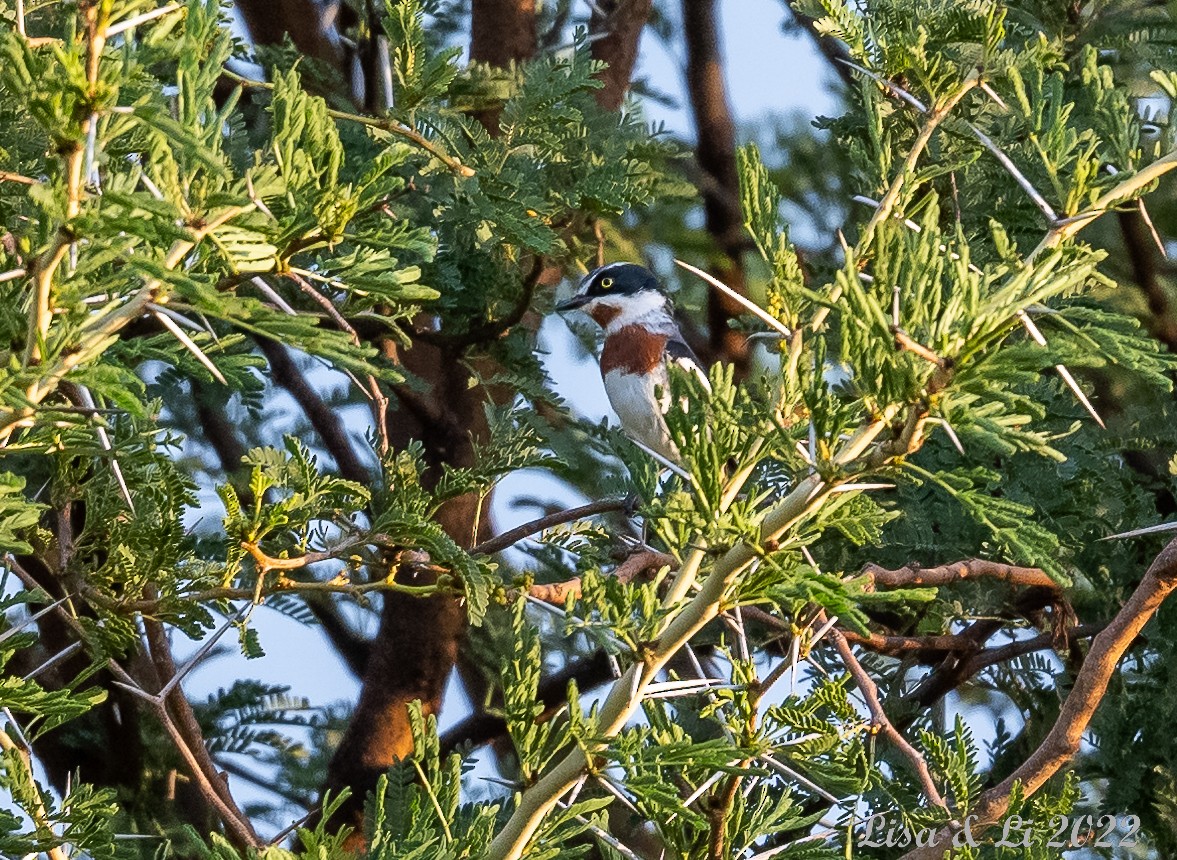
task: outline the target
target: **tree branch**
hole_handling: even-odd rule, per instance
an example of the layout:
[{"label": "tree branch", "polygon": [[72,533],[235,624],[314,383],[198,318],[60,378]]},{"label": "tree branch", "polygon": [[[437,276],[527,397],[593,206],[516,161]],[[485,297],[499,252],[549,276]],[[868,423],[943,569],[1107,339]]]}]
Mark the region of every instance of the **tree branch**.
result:
[{"label": "tree branch", "polygon": [[[649,570],[658,570],[664,567],[678,569],[678,561],[674,557],[664,553],[652,551],[635,553],[619,565],[612,574],[613,578],[626,585]],[[532,584],[528,590],[528,595],[537,600],[562,607],[569,598],[579,598],[581,594],[582,577],[575,577],[568,580],[547,584]]]},{"label": "tree branch", "polygon": [[452,349],[459,349],[491,341],[503,335],[516,325],[520,323],[531,306],[537,287],[545,270],[544,256],[536,256],[531,270],[524,280],[522,292],[515,304],[505,315],[498,319],[487,319],[472,326],[465,332],[452,336],[428,334],[433,340]]},{"label": "tree branch", "polygon": [[849,66],[844,62],[852,59],[844,43],[835,37],[821,34],[816,27],[816,19],[793,9],[792,4],[788,4],[797,25],[802,30],[813,40],[821,54],[827,61],[846,87],[853,90],[856,84],[854,76]]},{"label": "tree branch", "polygon": [[[540,720],[566,702],[568,683],[575,680],[582,694],[612,677],[612,665],[604,651],[597,651],[589,657],[566,665],[541,683],[537,692],[537,701],[543,704],[545,708]],[[476,710],[446,731],[440,738],[441,749],[444,755],[461,746],[477,747],[503,736],[507,731],[505,720],[500,716]]]},{"label": "tree branch", "polygon": [[631,497],[599,500],[579,507],[556,512],[523,524],[486,541],[477,544],[470,549],[471,555],[491,555],[506,549],[522,540],[549,528],[604,513],[630,510],[635,502]]},{"label": "tree branch", "polygon": [[[247,845],[258,846],[261,842],[248,817],[241,811],[231,793],[226,782],[209,753],[198,721],[180,685],[176,684],[160,704],[161,708],[171,716],[171,723],[178,735],[175,739],[183,754],[185,748],[202,776],[201,783],[216,796],[208,798],[218,807],[229,810],[232,814],[225,821],[226,827]],[[162,622],[145,615],[143,621],[151,656],[166,690],[169,682],[176,677],[176,667]]]},{"label": "tree branch", "polygon": [[[739,201],[739,181],[736,163],[735,125],[729,101],[720,46],[719,26],[715,0],[682,0],[682,12],[687,66],[686,73],[688,93],[696,128],[696,160],[708,181],[699,185],[703,196],[707,230],[724,258],[714,274],[741,295],[746,292],[742,255],[748,243]],[[745,336],[727,324],[744,310],[727,295],[709,292],[707,310],[711,358],[730,361],[743,370],[747,361],[747,344]]]},{"label": "tree branch", "polygon": [[[259,847],[261,843],[249,820],[238,807],[217,771],[202,740],[197,749],[190,746],[174,722],[164,701],[146,691],[111,657],[106,662],[108,668],[119,684],[149,706],[173,741],[203,797],[217,812],[225,825],[227,834],[234,845],[243,849]],[[53,607],[53,612],[84,642],[88,634],[78,620],[72,616],[63,603]],[[11,568],[27,589],[36,589],[40,587],[36,580],[15,563]],[[191,709],[178,686],[172,693],[178,694],[191,714]],[[174,677],[174,664],[168,649],[166,661],[171,662]],[[144,622],[159,623],[144,617]],[[168,677],[164,677],[162,682],[167,683]]]},{"label": "tree branch", "polygon": [[372,479],[371,470],[364,465],[357,456],[338,414],[326,404],[300,371],[286,348],[275,341],[258,336],[255,341],[269,363],[275,382],[289,393],[299,405],[336,463],[342,476],[357,483],[368,485]]},{"label": "tree branch", "polygon": [[620,109],[631,83],[631,78],[638,54],[639,43],[652,8],[652,0],[598,0],[592,6],[589,28],[590,37],[595,37],[591,43],[592,59],[607,63],[608,67],[597,75],[604,85],[594,93],[597,103],[606,110],[615,111]]},{"label": "tree branch", "polygon": [[[914,748],[891,722],[882,706],[877,685],[860,664],[845,636],[834,627],[828,634],[850,675],[862,694],[872,718],[872,726],[883,734],[909,762],[917,774],[925,795],[931,803],[947,812],[949,808],[936,786],[924,757]],[[819,617],[824,623],[825,615],[823,611]]]},{"label": "tree branch", "polygon": [[866,564],[860,573],[867,581],[866,591],[872,591],[878,586],[889,588],[920,587],[939,587],[971,579],[992,578],[1020,586],[1045,588],[1057,593],[1059,589],[1058,584],[1039,568],[1020,567],[982,559],[970,559],[930,568],[922,568],[910,565],[894,570],[888,570],[874,564]]},{"label": "tree branch", "polygon": [[[1162,551],[1150,566],[1140,584],[1112,621],[1096,637],[1052,728],[1040,745],[1025,762],[999,784],[984,792],[969,812],[974,818],[970,828],[974,836],[1001,819],[1008,809],[1012,792],[1018,787],[1022,797],[1030,797],[1071,760],[1080,747],[1082,737],[1105,694],[1109,683],[1123,655],[1177,584],[1177,539],[1173,539]],[[937,832],[935,846],[918,848],[903,855],[902,860],[936,860],[948,856],[952,836],[960,827],[959,821]]]}]

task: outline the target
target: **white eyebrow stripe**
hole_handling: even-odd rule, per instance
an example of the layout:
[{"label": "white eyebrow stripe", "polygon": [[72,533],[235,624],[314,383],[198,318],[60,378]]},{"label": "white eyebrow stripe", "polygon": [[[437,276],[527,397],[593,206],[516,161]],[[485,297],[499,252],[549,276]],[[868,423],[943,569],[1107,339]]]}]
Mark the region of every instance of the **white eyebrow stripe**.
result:
[{"label": "white eyebrow stripe", "polygon": [[582,281],[582,284],[588,283],[596,276],[612,270],[629,265],[623,261],[618,261],[601,266],[588,273]]}]

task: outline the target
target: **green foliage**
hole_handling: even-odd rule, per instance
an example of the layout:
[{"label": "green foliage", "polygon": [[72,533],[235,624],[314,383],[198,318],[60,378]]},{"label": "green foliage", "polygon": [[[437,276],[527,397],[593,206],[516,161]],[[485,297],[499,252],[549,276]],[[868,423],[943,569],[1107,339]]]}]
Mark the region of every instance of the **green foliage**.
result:
[{"label": "green foliage", "polygon": [[[1020,640],[1073,633],[1072,613],[1102,624],[1118,610],[1150,558],[1146,543],[1101,542],[1108,534],[1153,524],[1172,508],[1175,361],[1109,294],[1115,285],[1115,256],[1076,233],[1115,206],[1134,207],[1172,157],[1144,138],[1124,80],[1147,77],[1172,96],[1172,22],[1119,3],[1074,10],[1089,28],[1043,4],[832,0],[799,3],[819,32],[842,40],[858,70],[844,116],[820,121],[827,141],[784,171],[826,169],[811,187],[879,202],[851,213],[840,249],[800,256],[785,219],[802,180],[783,173],[752,143],[738,150],[739,203],[755,255],[749,293],[791,332],[771,337],[767,360],[739,379],[734,367],[670,374],[666,423],[681,460],[669,471],[608,427],[571,415],[538,356],[536,314],[549,310],[553,273],[578,274],[598,242],[638,255],[679,241],[658,233],[684,190],[669,172],[679,148],[647,130],[638,112],[608,113],[596,103],[602,68],[581,36],[507,70],[459,66],[460,49],[440,43],[454,12],[419,0],[387,0],[353,32],[367,62],[386,47],[391,106],[375,115],[358,113],[323,66],[288,46],[262,51],[268,81],[248,81],[225,69],[240,54],[212,0],[194,0],[140,20],[148,2],[41,5],[26,14],[33,40],[12,25],[15,9],[0,2],[0,782],[15,808],[0,813],[0,854],[38,853],[66,843],[89,856],[115,856],[116,832],[213,860],[344,857],[349,834],[326,820],[298,831],[300,847],[245,846],[199,779],[182,789],[204,799],[177,813],[175,781],[232,761],[272,770],[269,786],[308,806],[321,783],[341,710],[317,710],[295,687],[237,679],[187,712],[171,665],[169,631],[210,645],[192,665],[215,653],[207,637],[237,631],[250,658],[286,645],[262,639],[255,616],[266,605],[304,624],[320,620],[345,651],[350,617],[376,596],[460,601],[490,672],[478,706],[502,718],[510,745],[480,763],[506,778],[510,792],[486,788],[460,753],[444,753],[434,716],[415,703],[408,711],[413,747],[366,798],[367,857],[410,858],[630,856],[627,840],[644,834],[672,856],[892,857],[854,848],[859,812],[884,811],[909,827],[933,828],[982,805],[1056,717],[1068,665],[1036,653],[955,682],[963,702],[1017,710],[1026,726],[1014,736],[999,722],[987,759],[958,715],[949,732],[921,700],[913,669],[968,661],[915,639],[1002,626]],[[1117,679],[1079,773],[1027,798],[1018,787],[1008,815],[1051,817],[1077,809],[1080,785],[1139,806],[1177,785],[1177,748],[1139,713],[1166,706],[1171,611]],[[636,497],[637,516],[566,522],[494,559],[477,548],[485,525],[478,511],[503,479],[545,470],[591,497]],[[1055,581],[1048,606],[1007,584],[877,587],[866,562],[909,569],[972,557],[1034,567]],[[135,725],[133,778],[87,771],[37,785],[29,753],[92,748],[110,725]],[[540,702],[548,673],[584,650],[600,651],[612,674],[599,691],[568,682],[560,706]],[[380,422],[354,462],[339,457],[361,408]],[[1160,851],[1172,846],[1163,800],[1141,814]],[[914,747],[897,749],[868,710],[876,697]],[[834,626],[869,647],[858,665],[829,647]],[[533,581],[563,583],[564,605],[536,611]],[[1042,858],[1046,845],[962,851],[959,856]],[[311,427],[274,409],[277,387],[285,389]],[[627,567],[639,551],[661,553],[641,571]],[[913,765],[925,761],[947,812]],[[1091,395],[1111,429],[1088,417]]]},{"label": "green foliage", "polygon": [[460,757],[454,753],[442,759],[439,750],[435,718],[423,714],[417,705],[409,713],[414,743],[414,753],[381,778],[369,802],[366,818],[369,835],[369,856],[391,860],[431,857],[455,858],[477,855],[484,851],[493,833],[497,806],[481,804],[464,806],[460,802],[462,767]]}]

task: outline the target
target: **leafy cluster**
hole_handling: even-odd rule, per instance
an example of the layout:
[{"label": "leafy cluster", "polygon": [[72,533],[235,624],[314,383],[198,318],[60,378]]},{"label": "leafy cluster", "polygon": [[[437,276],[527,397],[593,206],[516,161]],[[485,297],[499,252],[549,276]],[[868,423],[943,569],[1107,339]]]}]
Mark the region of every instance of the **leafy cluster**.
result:
[{"label": "leafy cluster", "polygon": [[[804,270],[782,215],[786,197],[755,145],[739,151],[740,203],[765,282],[757,287],[775,326],[768,361],[746,380],[717,365],[707,381],[672,372],[666,423],[681,459],[669,473],[621,436],[573,418],[538,362],[529,312],[549,307],[539,286],[586,257],[589,228],[677,188],[662,172],[668,152],[631,113],[612,115],[595,104],[599,70],[583,42],[507,71],[459,67],[457,50],[432,43],[422,2],[387,0],[379,14],[397,98],[377,117],[315,95],[281,50],[266,82],[225,70],[236,49],[214,2],[189,0],[129,26],[151,4],[110,1],[31,15],[38,36],[5,24],[0,51],[0,118],[21,132],[0,157],[28,193],[0,195],[0,566],[21,582],[0,606],[0,705],[6,712],[0,780],[19,812],[0,814],[0,852],[21,854],[60,848],[111,857],[118,827],[208,858],[342,857],[360,835],[371,858],[632,856],[630,841],[649,838],[668,856],[892,857],[856,847],[863,812],[885,811],[912,828],[937,828],[967,815],[1039,742],[1041,727],[999,733],[986,761],[964,719],[945,731],[906,683],[912,661],[853,657],[848,642],[952,637],[970,622],[1005,626],[1016,639],[1068,631],[1075,611],[1106,622],[1148,557],[1141,547],[1096,539],[1156,521],[1172,476],[1148,481],[1119,467],[1125,449],[1172,449],[1172,414],[1113,416],[1109,433],[1093,425],[1092,381],[1119,378],[1158,403],[1170,397],[1174,360],[1131,319],[1098,300],[1112,285],[1104,253],[1076,235],[1112,207],[1133,204],[1174,160],[1145,142],[1112,63],[1042,9],[910,0],[802,3],[820,31],[844,42],[860,75],[846,115],[824,123],[849,166],[844,181],[871,202],[837,256]],[[208,781],[198,754],[253,759],[292,774],[312,756],[294,735],[326,743],[326,722],[289,688],[243,680],[192,708],[178,684],[226,630],[237,629],[245,656],[262,654],[254,611],[265,605],[307,621],[335,594],[363,609],[375,594],[455,598],[494,650],[486,695],[512,746],[496,767],[509,791],[480,791],[461,753],[443,753],[435,715],[409,710],[413,747],[368,796],[363,834],[331,829],[332,796],[289,851],[241,835],[216,784],[207,821],[181,821],[123,797],[161,796],[179,769]],[[638,499],[640,533],[574,523],[541,536],[522,571],[482,550],[477,517],[467,537],[446,526],[446,512],[465,499],[477,510],[502,478],[532,468]],[[318,362],[375,421],[359,476],[265,413],[288,347]],[[135,785],[39,787],[28,756],[49,733],[82,747],[114,691],[146,718]],[[1045,604],[1004,585],[878,587],[863,564],[906,565],[972,557],[1040,569],[1055,583]],[[257,420],[242,456],[222,455],[221,514],[193,527],[195,513],[214,504],[182,435],[210,402]],[[571,683],[555,709],[540,702],[545,670],[584,648],[603,655],[611,675],[598,692]],[[1125,711],[1163,690],[1167,646],[1142,651],[1135,671],[1119,678]],[[432,425],[439,437],[407,442],[389,428],[430,417],[440,397],[476,401],[465,426]],[[1034,712],[1052,693],[996,669],[971,691]],[[1136,765],[1123,713],[1105,718],[1095,773]],[[1049,817],[1076,807],[1075,780],[1049,793],[1005,797],[1008,814]],[[184,669],[172,665],[167,627],[207,643]],[[567,600],[539,611],[527,593],[535,580],[560,579]],[[1175,784],[1172,744],[1156,738],[1158,792]],[[458,385],[429,389],[429,373],[463,366]],[[195,724],[200,736],[185,758],[171,745]],[[621,577],[635,549],[659,560]],[[1040,845],[976,856],[1045,857]],[[1043,658],[1027,658],[1036,678],[1059,668]],[[1141,799],[1113,785],[1112,803]]]}]

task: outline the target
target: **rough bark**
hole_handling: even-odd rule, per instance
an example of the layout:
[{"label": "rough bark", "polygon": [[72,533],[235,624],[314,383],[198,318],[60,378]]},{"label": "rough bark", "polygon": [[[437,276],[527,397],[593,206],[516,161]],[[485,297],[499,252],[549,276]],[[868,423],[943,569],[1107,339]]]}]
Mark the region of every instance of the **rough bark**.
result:
[{"label": "rough bark", "polygon": [[619,110],[631,83],[632,73],[636,63],[641,36],[652,9],[652,0],[600,0],[594,5],[589,27],[590,36],[596,37],[591,46],[592,57],[609,65],[598,76],[604,86],[595,93],[599,105],[607,110]]},{"label": "rough bark", "polygon": [[[742,255],[748,244],[739,203],[739,183],[736,162],[735,127],[727,92],[715,0],[683,0],[682,9],[687,55],[687,86],[697,134],[696,157],[702,178],[699,184],[704,201],[706,227],[721,254],[713,269],[714,275],[738,292],[746,292]],[[743,313],[738,303],[714,290],[709,293],[708,309],[709,343],[707,360],[732,362],[740,373],[747,370],[748,349],[745,336],[729,327],[728,322]]]},{"label": "rough bark", "polygon": [[[472,0],[471,13],[471,38],[470,55],[472,61],[485,63],[498,68],[505,68],[533,57],[538,47],[536,0]],[[495,106],[474,113],[475,117],[492,136],[497,135],[501,107]]]},{"label": "rough bark", "polygon": [[513,62],[521,62],[534,56],[537,48],[537,14],[535,0],[473,0],[471,10],[471,59],[501,68],[507,67]]},{"label": "rough bark", "polygon": [[335,17],[338,6],[334,4],[321,4],[312,0],[236,0],[235,4],[243,18],[255,44],[268,45],[280,44],[288,33],[294,44],[303,54],[326,63],[343,72],[346,56],[336,25]]},{"label": "rough bark", "polygon": [[[336,824],[356,827],[351,847],[360,847],[363,801],[383,772],[413,751],[407,706],[419,699],[426,714],[439,714],[446,682],[454,665],[467,620],[458,600],[441,596],[425,599],[396,594],[384,595],[379,629],[369,652],[359,701],[343,738],[330,763],[325,789],[333,792],[347,786],[353,793],[335,817]],[[443,465],[472,466],[474,459],[473,442],[486,432],[482,406],[486,389],[470,386],[471,373],[457,355],[443,347],[419,341],[400,356],[406,370],[429,386],[427,399],[406,388],[398,392],[401,406],[389,415],[389,438],[394,449],[402,449],[414,440],[421,441],[428,466],[427,481],[436,481]],[[477,540],[475,523],[486,523],[479,515],[479,498],[470,494],[453,500],[441,508],[436,520],[457,543],[468,548]],[[394,354],[394,343],[384,344],[386,353]]]},{"label": "rough bark", "polygon": [[[1177,584],[1177,540],[1173,540],[1155,559],[1140,584],[1112,621],[1097,635],[1051,730],[1031,756],[1000,783],[983,792],[969,811],[969,832],[975,838],[1001,819],[1008,810],[1015,786],[1026,799],[1043,787],[1053,776],[1072,761],[1122,657]],[[934,843],[908,852],[900,860],[939,860],[950,855],[952,839],[960,832],[961,823],[955,822],[936,833]]]}]

